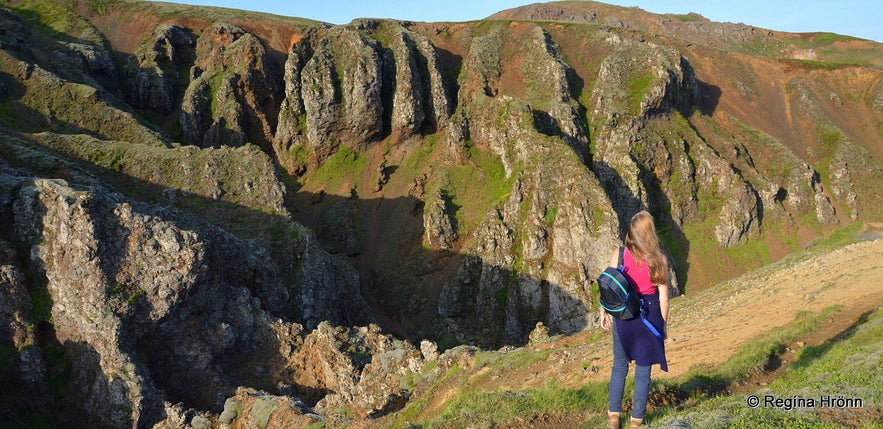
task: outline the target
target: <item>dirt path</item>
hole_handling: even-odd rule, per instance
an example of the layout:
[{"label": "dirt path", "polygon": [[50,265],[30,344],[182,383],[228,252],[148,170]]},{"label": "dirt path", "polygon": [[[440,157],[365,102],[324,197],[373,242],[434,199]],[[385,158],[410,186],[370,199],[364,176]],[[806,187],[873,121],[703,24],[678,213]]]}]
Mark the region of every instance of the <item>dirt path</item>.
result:
[{"label": "dirt path", "polygon": [[674,377],[688,371],[695,365],[719,364],[732,356],[739,347],[752,338],[791,323],[799,311],[819,312],[828,306],[839,305],[842,309],[835,318],[844,328],[858,319],[860,315],[877,307],[883,300],[883,258],[883,239],[856,244],[805,260],[785,269],[765,269],[729,282],[694,297],[685,297],[675,300],[672,307],[672,321],[669,331],[670,339],[667,345],[670,371],[665,377]]},{"label": "dirt path", "polygon": [[[787,325],[794,320],[799,311],[819,312],[830,306],[837,305],[841,308],[830,320],[812,334],[818,337],[801,339],[808,344],[816,344],[826,341],[853,324],[861,315],[878,307],[883,300],[883,239],[857,243],[795,263],[782,262],[693,295],[675,298],[671,302],[669,338],[666,342],[669,372],[665,373],[654,368],[654,378],[673,378],[684,374],[695,368],[712,366],[725,362],[745,343],[756,337]],[[488,381],[488,390],[517,390],[535,387],[546,381],[556,379],[563,386],[576,388],[591,380],[604,381],[608,378],[611,363],[610,334],[599,330],[590,330],[538,346],[552,350],[548,359],[506,374],[505,380]]]}]

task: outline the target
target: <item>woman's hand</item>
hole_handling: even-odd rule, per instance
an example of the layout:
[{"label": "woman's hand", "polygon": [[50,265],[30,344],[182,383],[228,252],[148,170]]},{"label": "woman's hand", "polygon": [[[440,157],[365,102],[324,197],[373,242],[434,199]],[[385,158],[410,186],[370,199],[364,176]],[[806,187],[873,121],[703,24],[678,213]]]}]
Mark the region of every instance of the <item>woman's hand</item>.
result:
[{"label": "woman's hand", "polygon": [[600,314],[600,320],[602,329],[607,330],[609,330],[611,325],[611,316],[607,313],[603,311],[599,310]]}]

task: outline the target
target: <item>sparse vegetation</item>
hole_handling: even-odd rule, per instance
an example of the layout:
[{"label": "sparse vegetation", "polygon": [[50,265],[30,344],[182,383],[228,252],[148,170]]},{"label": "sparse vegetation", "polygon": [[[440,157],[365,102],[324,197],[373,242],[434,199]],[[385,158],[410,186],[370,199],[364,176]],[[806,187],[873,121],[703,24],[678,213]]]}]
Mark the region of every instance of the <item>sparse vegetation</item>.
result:
[{"label": "sparse vegetation", "polygon": [[325,160],[324,164],[315,172],[314,180],[324,185],[330,191],[348,193],[349,190],[344,190],[340,188],[344,181],[358,182],[365,170],[366,161],[364,155],[358,153],[346,146],[341,146],[335,153]]},{"label": "sparse vegetation", "polygon": [[441,174],[444,185],[441,185],[450,192],[454,204],[461,208],[455,212],[457,223],[463,231],[471,231],[478,223],[488,208],[500,202],[510,190],[517,175],[513,173],[508,179],[499,157],[491,153],[472,146],[468,150],[468,160],[466,164],[443,169]]},{"label": "sparse vegetation", "polygon": [[[769,395],[779,399],[808,398],[817,400],[825,395],[859,398],[866,404],[879,403],[881,375],[876,369],[879,365],[879,354],[871,350],[879,350],[883,339],[883,318],[878,310],[867,320],[860,320],[858,325],[836,338],[817,346],[806,346],[796,350],[796,360],[767,387],[737,395],[726,395],[727,388],[733,381],[759,371],[785,351],[785,345],[813,331],[823,321],[839,310],[831,307],[818,314],[803,313],[795,322],[779,332],[774,332],[745,345],[736,356],[709,375],[701,372],[691,374],[688,379],[664,383],[669,388],[717,387],[724,395],[712,400],[702,400],[702,394],[690,391],[683,392],[699,404],[683,411],[672,407],[653,412],[653,420],[665,425],[684,420],[694,427],[713,428],[737,427],[754,428],[776,427],[787,428],[834,428],[857,427],[844,422],[854,419],[856,410],[859,414],[873,413],[870,409],[844,410],[831,409],[826,413],[823,406],[800,410],[763,406],[756,408],[746,406],[746,399],[751,395],[759,396],[760,400]],[[866,418],[858,417],[858,427],[878,427]]]},{"label": "sparse vegetation", "polygon": [[629,111],[633,113],[639,112],[641,104],[654,81],[654,77],[651,71],[644,71],[632,77],[628,86]]},{"label": "sparse vegetation", "polygon": [[519,391],[496,391],[488,392],[476,390],[462,391],[450,400],[437,419],[427,425],[427,427],[448,427],[455,426],[464,427],[477,424],[491,427],[533,418],[545,414],[561,415],[566,414],[586,414],[586,410],[595,410],[604,409],[607,397],[607,383],[593,383],[578,389],[567,389],[556,386],[553,379],[536,388]]},{"label": "sparse vegetation", "polygon": [[[813,209],[814,197],[828,196],[836,208],[850,209],[855,188],[860,215],[875,221],[882,201],[878,190],[863,191],[879,176],[879,130],[862,123],[878,114],[877,70],[843,63],[880,63],[880,50],[856,39],[823,33],[792,38],[723,25],[706,34],[665,34],[659,17],[619,8],[623,25],[612,27],[602,10],[596,23],[503,20],[437,25],[383,20],[378,26],[328,27],[309,20],[167,3],[108,0],[19,0],[5,3],[22,18],[4,26],[0,56],[0,181],[0,233],[5,241],[17,225],[5,215],[23,204],[28,180],[5,172],[68,180],[86,198],[107,188],[151,216],[193,222],[194,285],[153,310],[170,326],[192,313],[180,309],[189,297],[236,289],[231,301],[198,310],[230,313],[216,333],[225,343],[207,337],[199,350],[250,350],[245,365],[257,375],[227,380],[274,386],[274,376],[301,370],[297,362],[263,356],[265,345],[291,355],[301,350],[306,313],[320,314],[324,288],[370,301],[364,315],[335,314],[343,325],[374,316],[390,331],[416,338],[431,337],[442,351],[487,337],[519,336],[539,318],[555,329],[571,329],[555,318],[574,317],[574,329],[592,328],[591,279],[599,248],[619,239],[616,218],[637,205],[650,205],[659,220],[661,237],[693,291],[806,247],[807,251],[751,273],[754,280],[854,241],[862,225],[855,221],[814,242],[832,230]],[[602,424],[607,383],[596,382],[607,361],[580,353],[610,339],[599,333],[578,333],[588,349],[563,336],[523,342],[497,351],[464,346],[458,361],[406,361],[424,369],[390,381],[408,400],[401,409],[363,421],[365,408],[335,404],[326,409],[330,420],[309,427],[333,427],[355,421],[406,428],[535,426],[596,427]],[[794,344],[839,314],[836,306],[817,313],[802,312],[792,324],[760,333],[723,364],[700,366],[684,377],[656,383],[651,426],[667,419],[684,419],[699,427],[842,427],[829,415],[746,409],[740,390],[756,377],[772,377],[777,361],[792,352],[797,360],[763,391],[782,396],[833,389],[879,402],[881,319],[876,312],[834,341],[800,348]],[[270,150],[280,100],[253,88],[232,54],[219,61],[189,47],[182,63],[159,65],[170,80],[137,82],[174,89],[176,101],[195,77],[212,99],[199,106],[220,120],[234,101],[269,120],[228,124],[250,138],[264,134],[259,146],[200,148],[172,143],[149,119],[177,138],[196,129],[177,119],[182,105],[135,113],[125,96],[140,65],[101,84],[88,56],[63,43],[88,41],[107,49],[118,72],[132,50],[135,56],[177,47],[158,47],[117,27],[134,14],[147,35],[158,22],[186,25],[190,34],[205,37],[206,22],[230,22],[257,36],[268,55],[256,59],[269,82],[284,83],[286,49],[297,43],[309,68],[299,69],[301,105],[312,110],[310,91],[334,90],[329,116],[283,113],[300,142],[279,142]],[[103,363],[116,344],[90,345],[94,332],[81,336],[57,305],[55,321],[46,277],[24,269],[31,308],[28,345],[38,347],[45,359],[47,396],[71,399],[84,351]],[[765,204],[761,232],[744,243],[722,249],[715,229],[734,191],[744,180]],[[447,79],[397,75],[389,47],[403,27],[433,44]],[[137,417],[154,398],[150,382],[163,391],[177,382],[159,379],[164,364],[138,348],[154,341],[141,338],[120,353],[138,360],[123,379],[144,402],[116,409]],[[101,247],[92,257],[110,279],[95,290],[107,318],[141,307],[147,297],[135,280],[112,275],[116,268]],[[443,107],[457,110],[453,117],[403,136],[390,129],[403,78],[409,78],[428,115]],[[359,129],[355,103],[342,107],[343,98],[359,93],[363,61],[380,60],[381,104],[372,130]],[[270,267],[219,279],[211,271],[226,251],[202,245],[202,240],[239,240],[224,231],[248,240],[235,255]],[[453,244],[428,244],[425,208],[441,196],[445,221],[457,229]],[[314,234],[291,218],[348,236],[358,243],[352,249],[296,249]],[[359,369],[373,361],[385,375],[407,367],[376,359],[353,330],[341,351]],[[68,244],[47,236],[15,247],[16,261],[35,259]],[[0,344],[0,373],[7,380],[23,347]],[[606,149],[624,156],[631,171],[601,170],[599,158]],[[841,189],[831,176],[865,158],[873,171],[856,172]],[[260,398],[250,410],[257,426],[265,426],[276,405]],[[561,134],[580,134],[589,127],[590,151],[568,147]],[[325,379],[303,389],[316,400],[338,388]],[[670,14],[663,24],[683,27],[704,17]],[[308,119],[327,139],[304,147]],[[119,332],[148,332],[154,327],[119,319]],[[814,301],[826,285],[811,293],[789,291],[819,308],[829,304]],[[231,353],[214,359],[210,372],[242,357]],[[315,269],[315,279],[305,279],[305,259],[319,255]],[[181,398],[188,419],[206,410]],[[450,105],[438,106],[438,84],[449,90]],[[338,222],[325,222],[330,209],[346,204]],[[203,234],[196,216],[220,227]],[[427,59],[417,54],[415,73],[426,72]],[[741,286],[725,283],[717,293],[726,294]],[[859,414],[859,424],[865,424],[879,415]],[[273,326],[251,337],[250,326]],[[484,220],[488,220],[487,235],[474,234]],[[103,376],[101,367],[85,377],[93,381]],[[55,332],[65,345],[47,345]],[[27,412],[15,413],[22,423],[31,424]],[[78,200],[86,218],[93,205]],[[158,247],[154,240],[127,250]],[[223,99],[234,73],[233,96]],[[481,244],[491,257],[474,255]]]}]

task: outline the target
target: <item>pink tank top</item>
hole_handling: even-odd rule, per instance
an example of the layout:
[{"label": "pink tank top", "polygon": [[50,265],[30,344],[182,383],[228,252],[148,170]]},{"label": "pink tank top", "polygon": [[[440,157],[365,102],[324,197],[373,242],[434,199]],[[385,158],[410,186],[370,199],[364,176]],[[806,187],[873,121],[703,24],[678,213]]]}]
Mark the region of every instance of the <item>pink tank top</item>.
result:
[{"label": "pink tank top", "polygon": [[652,294],[657,292],[657,288],[652,282],[650,278],[650,273],[646,261],[639,264],[632,255],[627,247],[624,250],[623,259],[624,273],[637,288],[639,294],[644,295]]}]

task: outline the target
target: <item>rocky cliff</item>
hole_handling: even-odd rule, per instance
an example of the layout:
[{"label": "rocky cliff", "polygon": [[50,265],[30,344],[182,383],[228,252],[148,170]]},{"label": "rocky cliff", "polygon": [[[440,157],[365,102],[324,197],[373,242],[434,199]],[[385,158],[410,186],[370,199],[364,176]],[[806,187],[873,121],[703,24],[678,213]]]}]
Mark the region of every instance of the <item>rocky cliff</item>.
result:
[{"label": "rocky cliff", "polygon": [[[662,16],[589,2],[531,5],[473,23],[418,23],[362,18],[342,27],[282,17],[160,3],[13,1],[0,17],[0,380],[23,385],[34,406],[7,411],[25,420],[46,404],[70,410],[60,417],[99,427],[264,427],[272,421],[298,428],[320,422],[335,427],[396,412],[418,391],[405,381],[468,364],[477,347],[519,346],[547,334],[571,334],[597,325],[593,280],[608,261],[634,211],[651,210],[671,264],[670,283],[676,295],[784,256],[841,225],[874,219],[881,211],[883,80],[880,45],[842,38],[824,55],[807,60],[801,48],[829,43],[830,37],[810,39],[690,17]],[[12,402],[0,394],[4,413]]]}]

